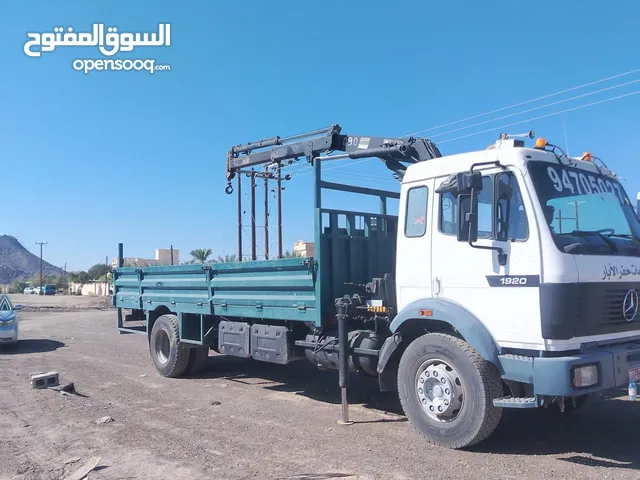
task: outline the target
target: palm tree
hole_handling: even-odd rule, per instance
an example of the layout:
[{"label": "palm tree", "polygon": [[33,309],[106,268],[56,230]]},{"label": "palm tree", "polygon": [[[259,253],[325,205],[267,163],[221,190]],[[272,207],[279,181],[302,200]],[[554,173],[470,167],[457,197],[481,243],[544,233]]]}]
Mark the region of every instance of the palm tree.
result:
[{"label": "palm tree", "polygon": [[231,255],[218,256],[216,261],[219,263],[232,263],[237,261],[237,255],[233,254]]},{"label": "palm tree", "polygon": [[212,250],[210,249],[195,249],[190,252],[190,254],[193,258],[197,260],[202,264],[203,264],[207,261],[208,257],[212,255]]}]

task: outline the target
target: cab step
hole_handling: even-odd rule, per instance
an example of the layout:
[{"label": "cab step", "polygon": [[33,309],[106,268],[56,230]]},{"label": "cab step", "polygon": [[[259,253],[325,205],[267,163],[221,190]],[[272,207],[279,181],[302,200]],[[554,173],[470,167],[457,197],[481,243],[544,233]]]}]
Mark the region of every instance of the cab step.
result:
[{"label": "cab step", "polygon": [[494,406],[498,407],[507,408],[537,408],[540,406],[536,397],[502,397],[504,398],[494,399],[493,402]]}]

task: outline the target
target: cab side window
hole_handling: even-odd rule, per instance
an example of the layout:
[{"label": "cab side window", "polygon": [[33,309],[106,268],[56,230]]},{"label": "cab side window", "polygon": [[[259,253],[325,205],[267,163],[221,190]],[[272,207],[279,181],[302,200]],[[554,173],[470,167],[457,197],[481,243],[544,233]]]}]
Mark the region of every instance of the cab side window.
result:
[{"label": "cab side window", "polygon": [[[493,234],[493,221],[492,217],[494,192],[493,185],[493,176],[483,176],[483,188],[478,197],[478,238],[491,238]],[[439,227],[441,232],[447,235],[451,235],[456,236],[458,232],[458,223],[457,198],[451,193],[440,194],[440,223]]]},{"label": "cab side window", "polygon": [[516,177],[510,172],[505,172],[496,175],[496,197],[495,222],[496,240],[501,241],[524,241],[528,239],[529,235],[528,219],[524,207],[523,201]]},{"label": "cab side window", "polygon": [[405,224],[405,236],[411,238],[422,237],[426,232],[426,223],[428,199],[428,188],[424,186],[411,188],[408,192],[407,197]]}]

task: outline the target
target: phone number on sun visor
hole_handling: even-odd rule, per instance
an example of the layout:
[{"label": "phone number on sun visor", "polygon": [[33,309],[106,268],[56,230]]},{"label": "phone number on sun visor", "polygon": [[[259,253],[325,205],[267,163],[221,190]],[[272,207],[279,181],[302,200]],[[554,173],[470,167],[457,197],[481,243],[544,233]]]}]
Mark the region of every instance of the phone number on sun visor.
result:
[{"label": "phone number on sun visor", "polygon": [[572,195],[597,194],[607,193],[614,194],[620,203],[624,203],[624,195],[622,189],[618,183],[588,174],[574,171],[569,171],[566,169],[561,169],[559,174],[557,168],[550,166],[547,169],[548,176],[557,192],[564,193],[570,191]]}]

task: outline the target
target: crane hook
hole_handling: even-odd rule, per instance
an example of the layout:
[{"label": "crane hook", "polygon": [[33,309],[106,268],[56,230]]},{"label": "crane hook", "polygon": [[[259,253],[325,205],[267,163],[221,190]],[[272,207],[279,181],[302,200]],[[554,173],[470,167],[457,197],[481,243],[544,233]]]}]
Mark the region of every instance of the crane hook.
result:
[{"label": "crane hook", "polygon": [[232,194],[233,192],[233,187],[230,181],[225,189],[225,193],[228,194]]}]

